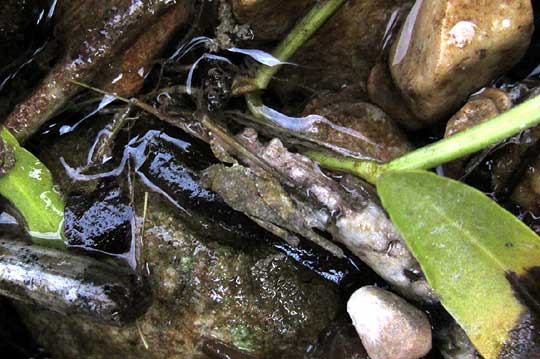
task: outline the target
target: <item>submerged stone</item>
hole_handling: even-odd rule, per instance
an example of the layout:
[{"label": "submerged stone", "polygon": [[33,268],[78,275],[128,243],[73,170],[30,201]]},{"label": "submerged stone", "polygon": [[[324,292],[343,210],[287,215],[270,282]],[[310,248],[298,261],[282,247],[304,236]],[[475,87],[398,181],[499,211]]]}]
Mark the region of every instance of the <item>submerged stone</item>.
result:
[{"label": "submerged stone", "polygon": [[94,193],[73,195],[68,198],[65,210],[64,230],[67,244],[71,246],[78,246],[116,254],[121,254],[129,252],[132,240],[132,224],[134,220],[134,214],[127,197],[121,188],[102,183]]},{"label": "submerged stone", "polygon": [[303,87],[318,92],[328,91],[335,92],[342,91],[346,92],[350,99],[362,99],[366,97],[367,81],[370,70],[384,52],[384,40],[392,23],[400,12],[410,4],[411,0],[391,0],[387,1],[369,0],[351,0],[345,2],[327,22],[319,29],[315,35],[300,48],[290,61],[298,65],[284,68],[276,77],[288,79],[283,84],[276,81],[271,85],[277,88],[289,88],[285,90],[293,92]]},{"label": "submerged stone", "polygon": [[[444,137],[449,137],[470,128],[487,121],[508,110],[513,106],[513,102],[509,95],[500,89],[492,88],[487,88],[476,94],[471,96],[467,103],[455,114],[451,117],[446,126]],[[444,165],[444,171],[446,176],[458,179],[465,175],[466,165],[471,156],[466,156]]]},{"label": "submerged stone", "polygon": [[[113,358],[206,358],[208,338],[213,338],[234,351],[240,351],[260,359],[300,357],[307,347],[336,318],[341,302],[337,286],[304,268],[297,266],[292,259],[279,252],[262,239],[267,235],[263,231],[255,232],[248,226],[228,225],[224,218],[230,217],[230,223],[241,223],[246,217],[235,211],[222,212],[215,194],[197,185],[198,177],[194,167],[208,165],[208,160],[200,157],[203,152],[194,144],[190,147],[178,139],[164,143],[164,135],[154,139],[147,149],[148,158],[137,157],[138,171],[146,176],[135,175],[132,179],[134,210],[138,223],[137,232],[138,269],[145,275],[152,290],[154,299],[146,314],[136,322],[120,328],[91,322],[20,304],[18,309],[37,341],[56,357]],[[87,152],[92,144],[91,135],[95,132],[82,129],[76,133],[61,137],[45,156],[47,165],[52,169],[63,189],[92,187],[92,182],[78,182],[67,177],[57,158],[62,153],[66,162],[74,166],[84,164]],[[184,210],[170,202],[170,198],[175,198]],[[182,161],[188,162],[193,159],[193,166],[182,166]],[[151,188],[161,188],[162,194],[154,193]],[[80,139],[80,132],[84,132],[88,137]],[[145,192],[148,192],[148,201],[145,205]],[[173,142],[180,146],[175,149]]]},{"label": "submerged stone", "polygon": [[248,24],[253,31],[255,40],[280,40],[302,15],[312,5],[313,1],[309,0],[292,1],[288,0],[231,0],[232,10],[236,20],[243,24]]},{"label": "submerged stone", "polygon": [[329,122],[322,122],[314,125],[310,135],[320,141],[324,141],[357,157],[369,158],[377,161],[386,162],[404,154],[413,148],[404,135],[389,116],[376,106],[366,102],[332,102],[324,105],[324,98],[311,102],[303,112],[307,114],[314,113],[325,117]]},{"label": "submerged stone", "polygon": [[153,290],[155,299],[148,311],[137,323],[120,328],[95,324],[72,317],[64,317],[52,312],[30,307],[19,307],[27,324],[40,343],[57,357],[107,358],[119,356],[126,358],[166,358],[170,357],[201,358],[197,348],[204,337],[214,337],[232,346],[261,358],[285,358],[298,356],[335,317],[340,297],[330,283],[294,265],[290,259],[270,248],[254,243],[250,250],[240,250],[220,243],[218,238],[208,238],[204,232],[192,232],[182,219],[183,215],[173,207],[164,204],[159,196],[151,194],[144,224],[145,232],[141,265],[147,276]]}]

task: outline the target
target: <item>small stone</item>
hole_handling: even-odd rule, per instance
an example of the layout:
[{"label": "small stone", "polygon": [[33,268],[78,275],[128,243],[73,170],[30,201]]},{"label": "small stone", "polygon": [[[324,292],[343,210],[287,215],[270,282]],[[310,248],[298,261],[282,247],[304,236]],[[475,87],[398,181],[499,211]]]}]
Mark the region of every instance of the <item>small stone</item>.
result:
[{"label": "small stone", "polygon": [[347,310],[367,352],[372,359],[415,359],[423,357],[431,350],[432,344],[431,326],[426,315],[421,311],[391,292],[372,286],[365,286],[354,292],[347,304]]},{"label": "small stone", "polygon": [[408,152],[413,149],[406,137],[388,115],[375,105],[362,101],[346,101],[340,100],[339,96],[331,96],[327,95],[310,102],[304,110],[303,115],[316,114],[324,117],[329,121],[316,123],[310,131],[306,131],[306,136],[327,143],[347,155],[364,158],[368,158],[383,162],[387,162]]},{"label": "small stone", "polygon": [[[455,114],[450,119],[447,124],[444,137],[447,138],[489,120],[510,109],[513,105],[512,100],[508,94],[502,90],[495,88],[485,88],[480,92],[470,97],[467,103]],[[466,174],[466,168],[471,156],[465,156],[444,165],[444,172],[445,176],[458,179],[462,177]]]},{"label": "small stone", "polygon": [[243,24],[249,24],[253,31],[256,40],[281,40],[302,15],[307,12],[312,5],[312,0],[298,0],[294,1],[284,0],[230,0],[233,12],[236,20]]},{"label": "small stone", "polygon": [[540,215],[540,157],[538,157],[528,164],[524,172],[520,178],[519,182],[513,190],[511,196],[511,200],[518,205],[524,210],[528,211],[535,216]]}]

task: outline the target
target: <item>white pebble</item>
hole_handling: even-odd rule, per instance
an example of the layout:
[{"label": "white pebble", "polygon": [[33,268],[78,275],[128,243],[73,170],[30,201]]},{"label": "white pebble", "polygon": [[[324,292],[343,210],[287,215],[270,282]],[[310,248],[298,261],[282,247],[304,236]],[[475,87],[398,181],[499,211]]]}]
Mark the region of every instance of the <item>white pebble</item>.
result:
[{"label": "white pebble", "polygon": [[421,311],[393,293],[373,286],[367,286],[359,289],[352,295],[347,304],[347,310],[366,350],[372,359],[417,359],[423,357],[431,350],[432,344],[431,326],[426,315]]}]

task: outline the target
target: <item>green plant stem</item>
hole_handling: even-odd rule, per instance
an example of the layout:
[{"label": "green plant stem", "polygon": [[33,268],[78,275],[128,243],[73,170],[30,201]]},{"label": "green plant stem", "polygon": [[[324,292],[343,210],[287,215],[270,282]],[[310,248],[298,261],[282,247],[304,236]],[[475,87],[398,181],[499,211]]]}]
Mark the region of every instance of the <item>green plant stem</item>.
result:
[{"label": "green plant stem", "polygon": [[[308,12],[294,28],[272,53],[273,56],[282,61],[287,61],[320,27],[346,0],[329,0],[323,1],[319,0],[317,4]],[[253,81],[257,89],[266,89],[273,76],[278,72],[281,66],[261,66],[258,71]]]},{"label": "green plant stem", "polygon": [[273,121],[258,110],[259,107],[264,106],[262,99],[259,92],[252,92],[245,95],[245,98],[248,109],[255,118],[264,120],[269,121]]},{"label": "green plant stem", "polygon": [[[297,23],[291,32],[280,43],[273,51],[272,55],[283,62],[287,61],[324,23],[346,0],[326,0],[328,1],[318,3]],[[248,108],[255,117],[261,119],[272,120],[263,115],[257,108],[263,106],[263,103],[259,92],[252,92],[266,89],[272,78],[279,70],[282,65],[270,67],[270,66],[261,65],[258,70],[255,76],[251,82],[253,86],[247,86],[250,90],[245,97]]]},{"label": "green plant stem", "polygon": [[540,123],[540,95],[490,120],[452,136],[411,152],[384,164],[378,163],[373,161],[359,160],[335,156],[313,151],[305,152],[309,157],[319,162],[321,166],[329,169],[350,172],[374,183],[383,172],[393,170],[429,169],[467,155],[471,154],[510,137],[528,128]]},{"label": "green plant stem", "polygon": [[379,176],[384,172],[386,165],[378,162],[367,160],[359,160],[347,157],[331,155],[325,152],[313,151],[307,151],[303,153],[313,160],[319,163],[321,167],[332,170],[346,172],[353,174],[364,179],[369,182],[374,184]]}]

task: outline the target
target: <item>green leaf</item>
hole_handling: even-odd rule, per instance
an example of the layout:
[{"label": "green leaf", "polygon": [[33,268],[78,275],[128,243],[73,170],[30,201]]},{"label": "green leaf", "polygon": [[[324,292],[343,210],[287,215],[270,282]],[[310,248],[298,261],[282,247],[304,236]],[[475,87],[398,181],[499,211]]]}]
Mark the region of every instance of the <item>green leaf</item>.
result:
[{"label": "green leaf", "polygon": [[[443,305],[464,329],[475,346],[486,359],[514,357],[507,354],[517,346],[515,334],[522,330],[525,318],[531,318],[532,311],[521,298],[521,294],[529,289],[518,282],[520,277],[526,276],[540,265],[540,238],[524,224],[479,191],[459,182],[424,171],[387,172],[377,181],[377,189],[384,206],[406,241],[407,245],[419,262],[429,283],[439,296]],[[511,283],[510,277],[518,279]],[[538,327],[533,330],[538,336]]]},{"label": "green leaf", "polygon": [[19,145],[17,141],[6,128],[1,128],[0,135],[14,151],[15,165],[8,173],[0,177],[0,195],[7,199],[20,211],[24,218],[33,241],[39,244],[60,248],[64,247],[63,234],[64,203],[60,193],[55,189],[52,176],[48,168],[31,153]]}]

